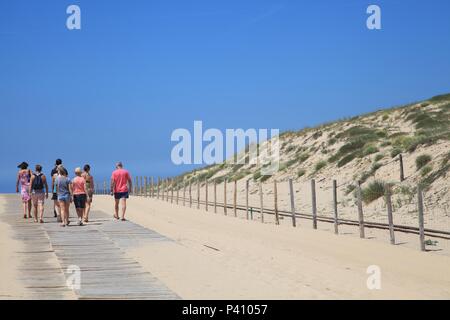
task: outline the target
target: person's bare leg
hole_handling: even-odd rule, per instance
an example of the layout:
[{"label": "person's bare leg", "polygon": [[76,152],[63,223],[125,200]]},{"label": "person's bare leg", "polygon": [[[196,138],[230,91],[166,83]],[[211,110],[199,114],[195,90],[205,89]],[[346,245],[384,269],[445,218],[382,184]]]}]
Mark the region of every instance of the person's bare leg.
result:
[{"label": "person's bare leg", "polygon": [[31,212],[32,208],[32,203],[31,198],[28,202],[28,217],[31,218],[32,218]]},{"label": "person's bare leg", "polygon": [[54,202],[56,208],[57,216],[58,220],[61,221],[62,221],[61,211],[61,207],[59,202],[60,201],[56,200]]},{"label": "person's bare leg", "polygon": [[60,213],[61,221],[62,225],[65,225],[65,206],[63,201],[60,201],[59,204],[60,209]]},{"label": "person's bare leg", "polygon": [[114,217],[118,219],[119,217],[119,205],[120,199],[115,199],[115,213]]},{"label": "person's bare leg", "polygon": [[64,203],[65,205],[65,209],[66,225],[70,224],[69,223],[70,211],[70,202],[68,201]]},{"label": "person's bare leg", "polygon": [[122,219],[125,219],[126,207],[126,198],[123,198],[122,201]]},{"label": "person's bare leg", "polygon": [[27,209],[28,205],[27,202],[22,202],[23,206],[23,211],[24,219],[28,218],[27,217]]},{"label": "person's bare leg", "polygon": [[34,221],[37,222],[38,220],[38,203],[36,202],[34,203],[33,204],[33,211]]},{"label": "person's bare leg", "polygon": [[59,214],[60,218],[60,222],[63,224],[64,213],[62,208],[61,203],[59,203],[60,211],[60,216]]},{"label": "person's bare leg", "polygon": [[40,222],[43,222],[44,209],[44,205],[42,202],[38,204],[39,210],[39,216]]},{"label": "person's bare leg", "polygon": [[83,208],[76,208],[76,212],[79,219],[82,219],[83,218],[83,214],[84,210]]},{"label": "person's bare leg", "polygon": [[86,207],[84,211],[84,218],[82,218],[86,221],[88,221],[89,217],[89,215],[91,207],[91,201],[87,202],[86,203]]}]

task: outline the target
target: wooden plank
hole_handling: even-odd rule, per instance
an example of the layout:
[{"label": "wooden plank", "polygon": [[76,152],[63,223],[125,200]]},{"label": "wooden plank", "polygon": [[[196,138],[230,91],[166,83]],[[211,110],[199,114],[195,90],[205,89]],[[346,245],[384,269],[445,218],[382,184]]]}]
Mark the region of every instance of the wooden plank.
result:
[{"label": "wooden plank", "polygon": [[197,180],[197,209],[200,209],[200,182],[201,184],[200,180]]},{"label": "wooden plank", "polygon": [[263,200],[263,193],[262,184],[263,183],[259,182],[259,188],[260,204],[260,210],[261,218],[261,222],[264,223],[264,217]]},{"label": "wooden plank", "polygon": [[292,223],[293,227],[296,227],[296,220],[295,207],[294,190],[293,185],[293,181],[291,177],[288,182],[289,182],[290,203],[291,207],[292,219]]},{"label": "wooden plank", "polygon": [[249,180],[246,180],[246,219],[249,220]]},{"label": "wooden plank", "polygon": [[278,203],[277,183],[277,182],[276,178],[275,180],[274,178],[274,204],[275,220],[275,224],[278,225],[280,224],[279,220]]},{"label": "wooden plank", "polygon": [[394,245],[395,243],[394,223],[393,222],[392,202],[391,197],[391,186],[390,184],[386,184],[386,202],[388,214],[388,219],[390,238],[390,243]]},{"label": "wooden plank", "polygon": [[214,213],[217,213],[217,183],[215,178],[214,181]]},{"label": "wooden plank", "polygon": [[227,182],[225,177],[224,182],[224,214],[227,215]]},{"label": "wooden plank", "polygon": [[317,229],[317,211],[316,194],[315,183],[315,179],[312,179],[311,182],[311,186],[312,204],[312,214],[313,220],[312,218],[313,224],[313,229]]},{"label": "wooden plank", "polygon": [[423,199],[422,188],[420,184],[419,183],[417,187],[418,201],[418,213],[419,229],[419,233],[420,247],[421,251],[426,251],[425,237],[424,230],[424,218]]},{"label": "wooden plank", "polygon": [[[92,211],[92,220],[97,222],[88,224],[82,227],[72,226],[62,229],[58,224],[48,221],[55,218],[45,216],[48,222],[44,224],[30,224],[25,228],[20,227],[28,222],[15,218],[8,221],[15,235],[29,234],[19,239],[23,243],[21,250],[15,253],[18,257],[17,261],[19,265],[17,269],[18,279],[22,282],[26,289],[25,299],[87,299],[91,298],[106,299],[176,299],[180,298],[150,273],[144,270],[138,262],[126,255],[123,249],[129,246],[136,246],[143,241],[172,241],[153,231],[131,222],[119,223],[110,219],[95,219],[99,216],[109,218],[108,214]],[[82,272],[82,285],[80,290],[76,289],[72,290],[67,287],[65,270],[72,265],[78,266]],[[53,212],[49,201],[46,205],[46,212]],[[16,208],[20,213],[20,206]],[[0,218],[5,218],[3,213]]]},{"label": "wooden plank", "polygon": [[192,194],[191,185],[191,181],[189,181],[189,206],[191,209],[192,205]]},{"label": "wooden plank", "polygon": [[160,177],[158,177],[157,186],[157,198],[159,201],[160,195]]},{"label": "wooden plank", "polygon": [[334,218],[334,230],[335,234],[338,234],[338,210],[337,191],[337,181],[335,180],[333,180],[333,184],[332,188],[333,192],[333,200]]},{"label": "wooden plank", "polygon": [[404,175],[404,171],[403,158],[401,152],[399,155],[400,174],[400,180],[401,182],[405,180]]},{"label": "wooden plank", "polygon": [[364,221],[363,211],[362,202],[362,193],[360,183],[358,180],[357,185],[357,199],[358,213],[358,217],[360,233],[360,238],[365,238]]},{"label": "wooden plank", "polygon": [[205,210],[208,211],[208,206],[209,208],[208,201],[208,181],[209,180],[205,179]]},{"label": "wooden plank", "polygon": [[237,181],[235,178],[234,182],[233,199],[233,212],[235,217],[237,217],[237,206],[236,208],[237,204]]}]

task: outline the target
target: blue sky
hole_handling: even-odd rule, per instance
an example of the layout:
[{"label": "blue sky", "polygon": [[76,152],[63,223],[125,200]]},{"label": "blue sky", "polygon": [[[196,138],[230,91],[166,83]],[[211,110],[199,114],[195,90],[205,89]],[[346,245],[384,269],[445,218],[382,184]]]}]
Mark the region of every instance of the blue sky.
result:
[{"label": "blue sky", "polygon": [[[118,159],[135,174],[161,176],[177,174],[191,168],[186,166],[174,166],[170,159],[172,131],[177,128],[193,128],[193,120],[202,120],[206,128],[263,128],[296,129],[385,107],[407,103],[450,91],[450,2],[446,0],[420,1],[394,0],[385,1],[215,0],[68,1],[62,0],[28,1],[0,1],[0,149],[0,192],[13,191],[16,167],[19,162],[40,163],[49,171],[56,157],[61,157],[69,169],[90,162],[94,174],[101,179],[108,176]],[[366,28],[366,7],[377,3],[382,9],[382,30],[371,31]],[[81,7],[82,30],[69,31],[66,27],[66,9],[72,3]]]}]

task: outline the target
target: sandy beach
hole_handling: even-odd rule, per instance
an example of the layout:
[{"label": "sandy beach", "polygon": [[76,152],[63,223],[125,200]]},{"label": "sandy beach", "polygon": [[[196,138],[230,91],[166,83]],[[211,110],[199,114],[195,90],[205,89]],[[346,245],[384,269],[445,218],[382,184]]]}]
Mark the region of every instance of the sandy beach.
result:
[{"label": "sandy beach", "polygon": [[[17,281],[18,273],[16,272],[19,262],[15,257],[15,252],[20,251],[22,247],[20,241],[14,239],[10,227],[5,223],[0,221],[0,269],[2,276],[2,281],[0,281],[0,299],[15,299],[23,297],[25,290],[21,284]],[[3,201],[0,201],[0,214],[4,214],[5,210]],[[20,218],[19,214],[17,218]]]},{"label": "sandy beach", "polygon": [[[359,239],[348,230],[338,237],[325,228],[314,230],[307,224],[294,229],[286,224],[276,226],[271,223],[262,223],[180,206],[154,199],[131,197],[128,207],[128,219],[141,226],[157,232],[172,241],[137,242],[125,249],[127,255],[183,299],[450,299],[450,257],[434,252],[421,252],[413,246],[401,245],[393,246],[374,235],[371,239]],[[0,290],[1,298],[22,298],[25,290],[22,284],[14,279],[15,269],[19,263],[13,256],[20,248],[20,241],[14,240],[5,223],[1,223],[1,249],[0,271],[8,276],[1,283]],[[368,266],[379,266],[381,273],[381,290],[368,290]],[[96,196],[93,210],[112,214],[112,199],[108,196]],[[413,242],[414,236],[404,236],[404,240]],[[90,222],[96,224],[95,213]],[[5,213],[1,208],[0,217]],[[16,219],[21,219],[20,211]]]},{"label": "sandy beach", "polygon": [[[411,246],[391,246],[388,242],[375,239],[361,239],[347,235],[337,236],[326,230],[312,230],[309,225],[295,229],[286,225],[261,224],[261,223],[179,206],[165,202],[146,198],[133,198],[129,203],[129,219],[141,225],[154,230],[174,240],[170,243],[145,245],[127,252],[184,299],[380,299],[427,299],[431,298],[450,299],[450,257],[429,252],[418,252],[416,236],[400,236],[411,241]],[[366,283],[368,276],[366,272],[369,265],[379,265],[382,275],[382,290],[368,290]],[[110,212],[112,207],[111,198],[107,196],[96,196],[95,209]]]}]

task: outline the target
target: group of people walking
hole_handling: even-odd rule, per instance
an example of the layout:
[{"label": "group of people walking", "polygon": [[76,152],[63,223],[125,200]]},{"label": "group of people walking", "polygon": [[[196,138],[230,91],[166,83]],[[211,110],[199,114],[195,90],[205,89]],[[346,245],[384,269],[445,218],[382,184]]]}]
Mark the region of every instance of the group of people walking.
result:
[{"label": "group of people walking", "polygon": [[[51,172],[51,187],[54,215],[58,222],[64,227],[70,224],[69,215],[70,204],[73,202],[75,207],[78,219],[78,226],[88,222],[94,193],[94,179],[90,172],[90,167],[87,163],[82,169],[78,166],[74,171],[75,177],[71,180],[67,170],[63,165],[61,159],[57,159],[54,167]],[[18,166],[19,170],[17,175],[16,190],[17,194],[20,188],[23,206],[23,215],[24,219],[33,218],[35,222],[44,223],[44,200],[48,199],[49,191],[49,184],[40,164],[35,166],[35,171],[30,170],[28,163],[23,162]],[[120,162],[116,164],[116,170],[112,173],[111,180],[111,195],[114,195],[115,203],[115,211],[114,218],[119,219],[119,205],[122,201],[122,215],[121,220],[125,222],[126,200],[129,196],[129,191],[132,187],[132,180],[128,171],[124,169],[122,163]],[[33,210],[33,216],[30,214]]]}]

